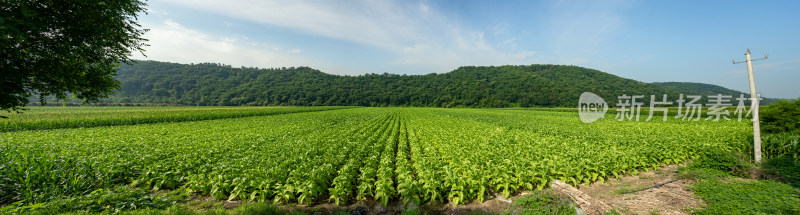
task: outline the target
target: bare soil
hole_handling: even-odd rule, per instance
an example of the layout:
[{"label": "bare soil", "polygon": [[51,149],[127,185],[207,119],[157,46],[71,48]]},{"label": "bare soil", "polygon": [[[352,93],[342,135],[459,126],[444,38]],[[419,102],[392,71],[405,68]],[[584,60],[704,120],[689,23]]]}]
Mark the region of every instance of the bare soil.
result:
[{"label": "bare soil", "polygon": [[579,190],[613,207],[619,212],[623,214],[689,214],[691,208],[702,208],[705,203],[701,200],[696,198],[693,191],[686,189],[691,186],[691,181],[681,180],[669,183],[659,187],[631,193],[622,193],[626,191],[633,191],[676,179],[678,165],[671,165],[655,171],[644,172],[634,176],[625,176],[621,180],[611,179],[602,184],[596,183],[588,186],[580,187]]},{"label": "bare soil", "polygon": [[400,214],[404,211],[416,209],[420,214],[435,214],[462,215],[478,213],[501,214],[509,212],[514,209],[512,201],[529,193],[524,192],[520,194],[506,199],[501,197],[485,200],[481,202],[474,201],[469,203],[455,206],[451,204],[427,204],[418,206],[416,205],[403,205],[396,201],[384,206],[378,202],[374,201],[363,201],[344,206],[337,206],[331,203],[318,203],[310,205],[295,205],[293,204],[280,206],[280,208],[286,211],[303,211],[310,214],[330,214],[343,211],[354,215],[367,214]]}]

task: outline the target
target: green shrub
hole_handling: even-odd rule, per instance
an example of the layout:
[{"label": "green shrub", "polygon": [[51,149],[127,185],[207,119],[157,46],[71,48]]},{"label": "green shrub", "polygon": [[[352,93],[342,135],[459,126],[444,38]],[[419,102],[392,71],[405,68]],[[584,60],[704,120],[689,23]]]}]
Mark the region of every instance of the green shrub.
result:
[{"label": "green shrub", "polygon": [[783,156],[767,160],[763,165],[763,169],[764,173],[765,173],[779,177],[780,180],[796,188],[800,188],[800,161],[787,157]]},{"label": "green shrub", "polygon": [[761,128],[764,133],[782,133],[786,132],[800,134],[800,99],[797,99],[792,101],[781,100],[774,104],[764,107],[759,111],[760,115]]},{"label": "green shrub", "polygon": [[748,171],[750,167],[747,162],[742,161],[740,156],[732,152],[721,151],[717,149],[708,148],[700,151],[699,156],[693,163],[688,166],[691,168],[704,168],[716,170],[724,172],[734,176],[748,176]]},{"label": "green shrub", "polygon": [[726,178],[730,176],[729,172],[724,172],[719,170],[708,168],[685,168],[681,167],[678,171],[678,175],[677,178],[682,179],[687,179],[708,180],[713,179]]}]

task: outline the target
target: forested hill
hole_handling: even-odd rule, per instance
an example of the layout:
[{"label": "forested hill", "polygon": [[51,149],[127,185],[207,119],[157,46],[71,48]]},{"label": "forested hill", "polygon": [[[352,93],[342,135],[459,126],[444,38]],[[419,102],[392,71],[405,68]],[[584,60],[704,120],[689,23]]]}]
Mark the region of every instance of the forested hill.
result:
[{"label": "forested hill", "polygon": [[632,95],[658,95],[666,93],[676,95],[675,91],[658,86],[616,76],[595,70],[575,66],[553,65],[462,67],[444,74],[413,75],[371,74],[356,76],[343,76],[327,74],[307,67],[258,69],[254,68],[235,68],[223,65],[207,63],[192,65],[151,61],[144,61],[131,65],[122,65],[116,78],[121,81],[122,91],[105,101],[127,103],[165,103],[191,105],[343,105],[370,106],[417,106],[440,107],[515,107],[548,106],[575,107],[581,92],[593,92],[603,97],[612,105],[617,102],[616,97],[623,94]]},{"label": "forested hill", "polygon": [[[686,95],[700,95],[704,96],[704,101],[707,101],[707,95],[715,95],[719,94],[732,96],[731,100],[733,105],[737,105],[737,99],[743,93],[745,98],[750,98],[750,94],[716,85],[710,84],[699,83],[683,82],[655,82],[651,84],[660,86],[680,93]],[[765,105],[774,103],[779,99],[771,98],[764,98],[760,104]],[[749,105],[749,101],[745,103]]]}]

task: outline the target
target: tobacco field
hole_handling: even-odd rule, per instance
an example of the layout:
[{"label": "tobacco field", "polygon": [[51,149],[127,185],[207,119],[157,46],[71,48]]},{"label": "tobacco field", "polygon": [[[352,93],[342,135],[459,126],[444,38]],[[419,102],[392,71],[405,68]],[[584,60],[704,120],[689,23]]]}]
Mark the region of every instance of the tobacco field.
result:
[{"label": "tobacco field", "polygon": [[197,109],[192,111],[172,111],[168,108],[110,108],[70,108],[33,110],[37,120],[13,115],[3,124],[0,143],[0,204],[33,204],[70,196],[85,195],[99,189],[128,185],[150,190],[184,189],[191,194],[229,200],[306,204],[329,202],[341,205],[362,201],[374,201],[384,205],[394,202],[412,204],[481,202],[497,195],[507,197],[525,190],[541,189],[555,178],[576,186],[604,181],[685,161],[704,148],[710,147],[729,151],[736,150],[735,144],[748,138],[750,121],[683,121],[671,118],[667,121],[616,121],[612,115],[591,124],[582,123],[575,112],[515,109],[368,108],[298,107],[279,107],[268,109]]}]

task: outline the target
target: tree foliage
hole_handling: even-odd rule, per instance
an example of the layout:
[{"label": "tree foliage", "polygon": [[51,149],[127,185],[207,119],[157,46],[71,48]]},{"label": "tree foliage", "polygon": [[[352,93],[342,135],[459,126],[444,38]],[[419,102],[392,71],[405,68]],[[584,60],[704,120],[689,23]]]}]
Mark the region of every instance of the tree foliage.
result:
[{"label": "tree foliage", "polygon": [[0,55],[0,110],[16,110],[27,104],[31,95],[53,96],[64,100],[69,95],[85,101],[95,101],[112,93],[119,87],[119,83],[114,77],[120,62],[130,62],[129,57],[131,51],[142,51],[146,40],[142,36],[146,30],[136,23],[138,13],[144,12],[145,3],[135,0],[91,1],[68,1],[60,0],[50,1],[4,0],[0,4],[0,46],[3,50]]},{"label": "tree foliage", "polygon": [[767,133],[789,133],[800,134],[800,99],[797,99],[793,101],[782,100],[761,109],[760,110],[761,129]]},{"label": "tree foliage", "polygon": [[[708,97],[706,96],[721,94],[721,95],[732,96],[731,103],[734,106],[738,105],[738,100],[735,99],[743,94],[745,98],[750,98],[750,94],[730,89],[717,85],[700,83],[682,82],[655,82],[650,84],[652,84],[676,91],[685,95],[700,95],[704,96],[699,102],[706,104],[708,103]],[[768,98],[762,97],[762,99],[759,103],[759,105],[767,105],[772,104],[779,100],[775,98]],[[750,102],[745,100],[744,104],[749,106]]]},{"label": "tree foliage", "polygon": [[123,84],[120,92],[105,101],[115,103],[167,103],[189,105],[288,105],[383,106],[469,107],[521,107],[544,106],[575,107],[581,92],[592,92],[601,96],[611,105],[617,102],[617,96],[625,94],[645,95],[649,103],[649,95],[669,94],[677,97],[678,93],[653,85],[619,77],[599,71],[575,66],[554,65],[500,66],[465,66],[448,73],[420,75],[368,74],[357,76],[341,76],[328,74],[306,67],[276,68],[236,68],[220,64],[206,63],[192,65],[149,61],[144,61],[129,65],[121,65],[117,79]]}]

